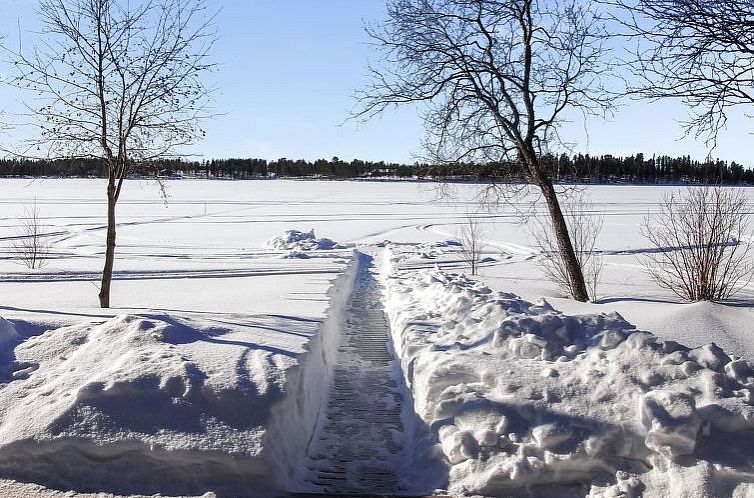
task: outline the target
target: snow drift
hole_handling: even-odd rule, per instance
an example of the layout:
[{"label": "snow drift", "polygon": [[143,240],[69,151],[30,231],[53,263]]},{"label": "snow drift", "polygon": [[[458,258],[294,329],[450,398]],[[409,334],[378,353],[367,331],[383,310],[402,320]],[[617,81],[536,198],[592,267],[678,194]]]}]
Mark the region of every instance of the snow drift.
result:
[{"label": "snow drift", "polygon": [[[254,388],[254,397],[260,400],[270,397],[256,384],[229,386],[213,386],[206,372],[172,345],[208,339],[203,335],[165,322],[124,315],[97,326],[82,325],[55,330],[29,340],[17,348],[16,355],[39,361],[40,367],[27,381],[10,383],[0,394],[2,400],[0,434],[0,472],[3,476],[64,488],[119,491],[124,493],[157,491],[169,481],[172,493],[187,493],[203,486],[233,488],[254,483],[263,488],[272,487],[266,465],[256,459],[260,449],[262,413],[242,414],[234,410],[243,404],[244,388]],[[279,392],[280,386],[267,386]]]},{"label": "snow drift", "polygon": [[[311,434],[328,388],[329,363],[338,339],[340,315],[353,282],[353,268],[349,268],[336,280],[329,293],[330,306],[325,321],[307,320],[308,332],[291,331],[290,335],[308,337],[302,343],[287,350],[224,329],[195,327],[166,315],[144,316],[122,315],[98,325],[85,324],[56,329],[17,344],[12,355],[36,367],[27,378],[11,379],[0,387],[0,476],[60,489],[112,492],[122,494],[201,494],[209,490],[233,496],[262,496],[280,493],[289,484],[286,479],[297,465]],[[0,319],[0,338],[13,335],[8,323]]]},{"label": "snow drift", "polygon": [[618,315],[564,316],[544,301],[529,303],[512,294],[494,292],[476,280],[434,269],[386,276],[386,309],[406,381],[413,394],[416,412],[438,438],[440,451],[450,466],[450,492],[496,496],[528,494],[535,496],[725,496],[754,494],[754,457],[749,449],[754,441],[754,370],[749,362],[729,356],[713,343],[693,350],[637,330]]}]

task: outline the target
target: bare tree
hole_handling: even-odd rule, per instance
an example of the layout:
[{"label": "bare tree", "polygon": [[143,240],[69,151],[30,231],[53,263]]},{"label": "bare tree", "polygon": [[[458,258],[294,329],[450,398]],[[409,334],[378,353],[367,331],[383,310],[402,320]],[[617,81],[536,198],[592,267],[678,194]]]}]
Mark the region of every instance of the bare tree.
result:
[{"label": "bare tree", "polygon": [[[359,93],[359,117],[371,117],[390,107],[421,102],[429,103],[424,118],[427,131],[426,147],[433,162],[442,163],[482,162],[501,165],[513,163],[512,178],[536,186],[546,201],[554,235],[575,299],[587,301],[588,292],[553,182],[553,172],[543,159],[548,149],[559,145],[559,126],[568,114],[602,113],[610,109],[611,101],[601,84],[601,78],[610,70],[605,58],[603,26],[591,2],[578,0],[388,0],[388,18],[385,23],[367,30],[385,56],[385,64],[372,68],[372,84]],[[502,181],[491,187],[498,194],[514,187]]]},{"label": "bare tree", "polygon": [[467,212],[463,222],[458,228],[457,237],[458,241],[461,245],[461,254],[464,260],[469,266],[472,275],[477,275],[480,262],[482,258],[482,253],[485,247],[485,232],[478,216],[471,212]]},{"label": "bare tree", "polygon": [[749,256],[750,244],[742,239],[749,233],[747,198],[742,190],[717,186],[688,188],[683,194],[672,193],[664,196],[657,214],[644,220],[642,224],[642,233],[656,250],[645,255],[644,264],[647,274],[660,286],[689,301],[728,299],[750,281],[753,268]]},{"label": "bare tree", "polygon": [[[585,192],[581,191],[571,194],[563,204],[563,209],[568,227],[579,264],[582,269],[591,300],[597,300],[597,291],[600,281],[604,264],[602,256],[596,249],[596,243],[604,222],[604,216],[596,211]],[[542,256],[538,263],[546,277],[564,291],[572,295],[571,281],[566,271],[564,261],[551,232],[544,221],[537,218],[531,231],[532,237],[537,248]]]},{"label": "bare tree", "polygon": [[615,16],[617,21],[628,28],[628,34],[635,41],[632,65],[635,74],[629,91],[645,97],[681,99],[689,108],[692,115],[684,128],[687,133],[693,131],[714,143],[718,132],[726,123],[726,113],[731,107],[754,105],[754,3],[750,0],[710,1],[706,0],[606,0],[621,7],[623,11]]},{"label": "bare tree", "polygon": [[42,0],[39,9],[43,26],[42,36],[31,52],[13,54],[18,72],[16,84],[33,92],[33,100],[26,101],[29,111],[38,117],[42,137],[32,145],[48,151],[50,156],[87,157],[102,158],[107,166],[107,227],[105,260],[99,295],[100,306],[110,307],[110,292],[116,245],[116,208],[125,179],[135,166],[155,158],[174,154],[178,147],[192,143],[204,133],[199,127],[200,120],[206,116],[210,91],[199,78],[214,66],[207,59],[215,38],[213,19],[203,0]]},{"label": "bare tree", "polygon": [[37,202],[30,206],[24,206],[24,215],[19,219],[20,227],[17,233],[17,237],[12,244],[12,250],[16,257],[26,266],[31,269],[38,269],[43,267],[47,262],[47,258],[49,254],[50,246],[46,233],[47,228],[43,223]]}]

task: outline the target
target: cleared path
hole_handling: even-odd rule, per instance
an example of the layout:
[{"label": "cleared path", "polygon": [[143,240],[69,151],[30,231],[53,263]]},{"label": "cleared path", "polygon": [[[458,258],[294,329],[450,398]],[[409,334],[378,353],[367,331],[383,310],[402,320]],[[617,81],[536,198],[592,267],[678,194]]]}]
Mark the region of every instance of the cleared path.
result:
[{"label": "cleared path", "polygon": [[381,304],[380,285],[375,277],[372,257],[359,253],[360,265],[354,291],[350,297],[326,412],[326,418],[320,423],[308,455],[308,476],[311,492],[326,494],[355,494],[388,495],[400,493],[399,475],[404,433],[401,418],[401,399],[389,349],[389,327]]}]

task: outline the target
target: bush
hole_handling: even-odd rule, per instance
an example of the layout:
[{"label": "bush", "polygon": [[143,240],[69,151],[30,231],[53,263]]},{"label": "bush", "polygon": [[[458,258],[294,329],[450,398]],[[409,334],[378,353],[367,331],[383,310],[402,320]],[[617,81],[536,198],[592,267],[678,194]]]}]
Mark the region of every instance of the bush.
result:
[{"label": "bush", "polygon": [[472,275],[477,275],[480,262],[481,262],[483,249],[486,247],[484,229],[480,221],[479,217],[467,211],[464,221],[460,226],[457,233],[457,239],[461,246],[461,252],[463,260],[468,264]]},{"label": "bush", "polygon": [[38,206],[35,202],[31,207],[25,206],[23,216],[20,220],[20,227],[17,232],[17,237],[13,243],[13,253],[22,263],[30,269],[38,269],[43,267],[47,262],[50,246],[45,234],[46,228],[42,222]]},{"label": "bush", "polygon": [[743,240],[749,229],[746,206],[747,198],[742,190],[718,186],[689,188],[685,192],[666,194],[660,204],[657,214],[645,218],[641,227],[642,235],[653,245],[653,251],[646,255],[643,262],[646,273],[660,286],[689,301],[709,301],[726,299],[732,296],[751,280],[752,266],[749,256],[750,244]]}]

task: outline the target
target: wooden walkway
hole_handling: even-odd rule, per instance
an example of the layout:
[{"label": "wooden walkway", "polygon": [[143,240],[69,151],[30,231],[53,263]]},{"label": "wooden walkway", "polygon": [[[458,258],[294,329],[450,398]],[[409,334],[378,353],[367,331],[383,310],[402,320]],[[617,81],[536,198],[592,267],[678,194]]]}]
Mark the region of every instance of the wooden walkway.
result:
[{"label": "wooden walkway", "polygon": [[381,287],[375,276],[371,257],[362,254],[355,287],[347,305],[347,311],[325,419],[321,420],[308,454],[308,487],[314,494],[308,496],[386,496],[400,494],[401,486],[399,479],[404,433],[401,418],[402,398],[397,387],[400,380],[393,377],[400,374],[392,363],[393,359],[388,347],[390,339],[388,323],[381,302]]}]

